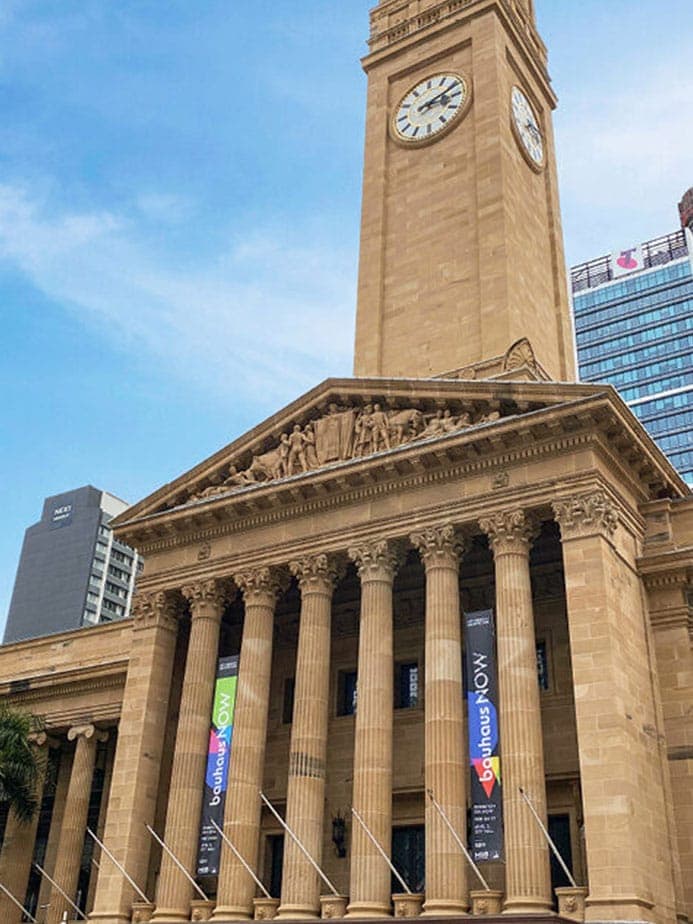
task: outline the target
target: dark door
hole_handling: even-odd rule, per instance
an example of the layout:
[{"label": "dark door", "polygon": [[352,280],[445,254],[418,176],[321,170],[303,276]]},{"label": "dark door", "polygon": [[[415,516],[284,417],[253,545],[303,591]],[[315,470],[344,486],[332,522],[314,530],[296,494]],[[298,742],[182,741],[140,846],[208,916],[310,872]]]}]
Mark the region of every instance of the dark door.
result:
[{"label": "dark door", "polygon": [[[410,888],[412,892],[423,892],[425,884],[425,858],[424,829],[423,825],[394,828],[392,836],[392,863]],[[392,879],[392,892],[397,893],[404,891],[401,884],[393,874]]]},{"label": "dark door", "polygon": [[[549,815],[548,826],[549,833],[566,865],[572,874],[572,852],[570,830],[570,817],[567,813],[558,815]],[[555,857],[554,853],[550,850],[551,872],[551,880],[552,890],[557,887],[570,886],[568,878]]]}]

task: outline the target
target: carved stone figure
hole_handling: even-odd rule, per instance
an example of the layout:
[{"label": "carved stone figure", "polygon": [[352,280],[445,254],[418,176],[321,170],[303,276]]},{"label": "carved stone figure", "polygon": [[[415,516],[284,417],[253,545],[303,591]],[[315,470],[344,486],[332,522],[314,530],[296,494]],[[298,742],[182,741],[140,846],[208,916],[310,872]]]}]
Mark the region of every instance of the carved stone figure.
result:
[{"label": "carved stone figure", "polygon": [[316,449],[316,438],[312,424],[310,423],[305,426],[303,433],[305,446],[304,445],[306,461],[309,471],[319,467],[319,464]]},{"label": "carved stone figure", "polygon": [[389,417],[390,440],[392,446],[397,446],[415,438],[421,427],[423,422],[423,415],[420,410],[413,408],[390,412]]},{"label": "carved stone figure", "polygon": [[389,430],[389,422],[386,414],[382,410],[380,404],[375,403],[370,418],[371,440],[371,451],[376,452],[383,448],[390,449]]},{"label": "carved stone figure", "polygon": [[372,442],[371,426],[371,417],[373,410],[373,405],[367,404],[360,415],[356,418],[355,425],[355,434],[354,457],[361,457],[370,454]]},{"label": "carved stone figure", "polygon": [[286,468],[286,475],[295,474],[297,464],[302,472],[306,472],[308,468],[306,456],[305,447],[307,441],[305,436],[301,429],[300,425],[296,424],[293,428],[292,432],[287,441],[289,446],[287,459],[285,464]]}]

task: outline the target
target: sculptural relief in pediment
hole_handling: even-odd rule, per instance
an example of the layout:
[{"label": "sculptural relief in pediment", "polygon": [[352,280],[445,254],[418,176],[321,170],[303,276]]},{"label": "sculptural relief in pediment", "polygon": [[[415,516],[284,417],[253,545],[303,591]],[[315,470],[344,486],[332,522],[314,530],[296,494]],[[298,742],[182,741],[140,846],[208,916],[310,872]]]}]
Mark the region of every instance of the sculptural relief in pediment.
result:
[{"label": "sculptural relief in pediment", "polygon": [[374,401],[358,407],[330,404],[326,413],[303,424],[296,423],[282,433],[274,447],[249,457],[245,454],[243,463],[239,460],[231,464],[217,483],[207,485],[189,495],[188,502],[197,501],[308,472],[336,463],[362,458],[427,439],[440,437],[498,419],[501,415],[497,409],[481,414],[445,407],[429,412],[415,407],[386,409],[378,402]]}]

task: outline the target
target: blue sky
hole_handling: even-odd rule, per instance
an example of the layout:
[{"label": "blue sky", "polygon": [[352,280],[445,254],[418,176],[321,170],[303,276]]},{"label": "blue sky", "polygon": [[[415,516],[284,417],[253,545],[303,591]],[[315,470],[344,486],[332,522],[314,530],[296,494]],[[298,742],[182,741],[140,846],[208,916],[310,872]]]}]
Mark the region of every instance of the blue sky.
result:
[{"label": "blue sky", "polygon": [[[3,333],[0,408],[2,511],[0,538],[0,624],[7,610],[24,529],[39,517],[43,497],[90,482],[133,502],[173,478],[328,375],[350,374],[357,260],[365,80],[357,61],[364,51],[369,3],[359,0],[264,0],[246,4],[207,0],[5,0],[0,11],[0,303]],[[550,51],[550,69],[560,101],[556,127],[567,260],[575,262],[675,229],[677,200],[693,180],[693,90],[689,62],[693,28],[690,0],[536,0],[540,29]]]}]

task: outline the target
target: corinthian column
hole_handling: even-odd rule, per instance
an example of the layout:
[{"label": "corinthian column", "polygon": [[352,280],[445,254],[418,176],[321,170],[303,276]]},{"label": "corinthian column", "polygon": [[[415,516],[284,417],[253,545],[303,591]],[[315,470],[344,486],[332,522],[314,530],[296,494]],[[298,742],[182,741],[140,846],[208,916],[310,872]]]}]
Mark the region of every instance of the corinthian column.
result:
[{"label": "corinthian column", "polygon": [[[191,875],[195,873],[212,702],[217,661],[221,617],[228,596],[227,587],[221,582],[209,580],[182,588],[183,595],[189,600],[192,616],[169,793],[164,839],[165,843]],[[192,886],[165,851],[162,860],[153,919],[158,922],[183,922],[189,920]]]},{"label": "corinthian column", "polygon": [[500,706],[500,738],[501,742],[506,870],[506,896],[504,908],[505,913],[540,913],[549,911],[552,906],[548,846],[520,793],[522,787],[546,826],[547,819],[542,733],[529,563],[530,545],[535,533],[535,526],[520,509],[496,514],[480,521],[481,528],[489,537],[495,560],[498,666]]},{"label": "corinthian column", "polygon": [[[349,556],[356,563],[361,582],[361,604],[358,667],[358,697],[355,726],[355,741],[352,803],[378,842],[389,856],[391,845],[392,805],[393,661],[393,613],[392,588],[399,557],[393,544],[385,540],[377,540],[349,550]],[[389,914],[391,899],[390,870],[359,824],[354,820],[352,832],[349,917],[381,917]]]},{"label": "corinthian column", "polygon": [[[133,632],[128,673],[125,685],[109,801],[103,838],[106,846],[141,888],[145,889],[152,840],[145,826],[154,822],[178,625],[178,615],[181,601],[178,595],[170,592],[159,591],[150,593],[138,593],[133,602]],[[107,861],[100,865],[91,920],[122,924],[129,921],[134,890],[114,865]]]},{"label": "corinthian column", "polygon": [[[298,579],[301,592],[301,608],[289,766],[286,821],[316,862],[321,863],[324,813],[325,773],[329,703],[331,606],[333,589],[338,576],[335,560],[321,554],[289,563],[291,571]],[[293,840],[285,841],[280,918],[319,917],[320,883],[316,872]]]},{"label": "corinthian column", "polygon": [[[245,610],[240,656],[230,769],[224,817],[224,831],[252,869],[257,867],[261,812],[259,793],[262,789],[269,704],[274,617],[277,596],[285,588],[284,575],[280,570],[266,567],[234,575],[234,579],[243,594]],[[255,884],[241,863],[231,851],[222,846],[217,902],[213,920],[246,920],[251,918]]]},{"label": "corinthian column", "polygon": [[[60,834],[57,858],[52,879],[75,902],[80,866],[86,834],[87,818],[93,778],[97,742],[106,739],[106,733],[97,731],[92,724],[72,727],[67,734],[68,741],[75,741],[75,751]],[[60,924],[64,913],[73,914],[69,904],[56,888],[52,888],[46,918],[46,924]]]},{"label": "corinthian column", "polygon": [[[44,731],[31,736],[32,744],[38,753],[38,775],[36,783],[37,810],[29,820],[23,820],[11,809],[6,826],[0,854],[0,881],[19,902],[24,904],[32,861],[48,762],[48,744],[50,739]],[[23,914],[4,893],[0,893],[0,920],[6,924],[20,924]]]},{"label": "corinthian column", "polygon": [[[445,811],[456,831],[464,837],[466,830],[466,795],[467,767],[464,755],[463,691],[459,591],[459,559],[462,547],[451,524],[413,534],[410,539],[420,552],[426,572],[425,651],[425,747],[424,772],[426,790],[431,790]],[[425,821],[426,891],[424,914],[462,915],[468,907],[467,865],[460,860],[460,851],[434,805],[427,799]]]}]

